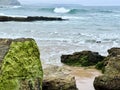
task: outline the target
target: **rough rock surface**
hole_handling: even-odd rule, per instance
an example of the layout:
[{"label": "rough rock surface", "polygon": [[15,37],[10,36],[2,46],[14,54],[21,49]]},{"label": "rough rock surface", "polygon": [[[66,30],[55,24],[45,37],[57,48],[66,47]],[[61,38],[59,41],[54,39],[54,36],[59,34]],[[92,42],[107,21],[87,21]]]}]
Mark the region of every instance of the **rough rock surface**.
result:
[{"label": "rough rock surface", "polygon": [[33,39],[0,39],[0,90],[42,90],[42,79],[43,73],[39,55],[39,51],[37,45]]},{"label": "rough rock surface", "polygon": [[61,58],[61,62],[69,65],[76,66],[87,66],[94,65],[103,60],[104,58],[104,57],[100,55],[96,52],[86,51],[81,51],[83,52],[78,52],[74,53],[71,55],[62,55]]},{"label": "rough rock surface", "polygon": [[95,78],[94,82],[94,86],[96,90],[120,90],[120,48],[113,48],[109,50],[108,51],[109,54],[108,57],[105,58],[105,60],[107,63],[105,67],[104,75],[100,76]]},{"label": "rough rock surface", "polygon": [[4,16],[0,16],[0,22],[7,21],[19,21],[24,22],[37,21],[61,21],[66,20],[58,17],[47,17],[39,16],[35,16],[21,17],[16,17]]},{"label": "rough rock surface", "polygon": [[0,0],[0,5],[20,5],[20,2],[17,0]]},{"label": "rough rock surface", "polygon": [[116,47],[112,48],[108,50],[109,56],[114,57],[118,55],[120,55],[120,48],[119,48]]},{"label": "rough rock surface", "polygon": [[78,90],[76,87],[76,85],[75,78],[69,74],[69,72],[66,68],[62,67],[54,66],[49,66],[49,67],[44,69],[44,73],[43,86],[43,90]]}]

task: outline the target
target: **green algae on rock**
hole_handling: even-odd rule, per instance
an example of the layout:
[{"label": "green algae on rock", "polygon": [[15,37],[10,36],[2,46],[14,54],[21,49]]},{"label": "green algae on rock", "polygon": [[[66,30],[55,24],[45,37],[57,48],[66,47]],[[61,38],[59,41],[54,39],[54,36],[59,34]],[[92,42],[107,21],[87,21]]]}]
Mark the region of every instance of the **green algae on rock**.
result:
[{"label": "green algae on rock", "polygon": [[71,55],[62,55],[61,58],[61,62],[67,64],[67,65],[76,66],[88,66],[95,65],[99,62],[103,61],[104,57],[104,56],[99,55],[97,52],[87,51],[84,51],[80,52],[76,52]]},{"label": "green algae on rock", "polygon": [[40,60],[40,55],[39,50],[37,46],[37,45],[33,39],[14,39],[16,40],[8,39],[2,39],[2,41],[6,40],[10,42],[10,44],[2,45],[4,46],[2,47],[7,46],[9,47],[7,53],[5,53],[5,54],[0,64],[1,64],[0,77],[0,90],[42,90],[42,81],[43,75],[42,66]]}]

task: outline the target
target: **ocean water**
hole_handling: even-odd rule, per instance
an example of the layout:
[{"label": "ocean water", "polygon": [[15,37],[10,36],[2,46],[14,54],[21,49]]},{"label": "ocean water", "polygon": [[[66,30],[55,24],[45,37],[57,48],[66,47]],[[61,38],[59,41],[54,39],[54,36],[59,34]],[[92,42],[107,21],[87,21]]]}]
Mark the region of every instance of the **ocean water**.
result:
[{"label": "ocean water", "polygon": [[74,52],[78,52],[84,50],[89,50],[96,51],[103,55],[107,55],[107,50],[113,47],[119,47],[120,45],[120,7],[110,6],[90,6],[70,5],[35,5],[37,6],[31,5],[28,6],[26,5],[22,6],[10,6],[0,7],[0,15],[15,16],[24,16],[22,17],[29,16],[44,16],[61,17],[65,19],[70,19],[66,21],[45,21],[25,22],[12,22],[14,21],[8,22],[0,22],[0,38],[19,38],[24,37],[29,38],[33,38],[36,40],[39,47],[40,48],[42,63],[46,64],[50,64],[61,65],[60,60],[60,56],[63,54],[70,54]]}]

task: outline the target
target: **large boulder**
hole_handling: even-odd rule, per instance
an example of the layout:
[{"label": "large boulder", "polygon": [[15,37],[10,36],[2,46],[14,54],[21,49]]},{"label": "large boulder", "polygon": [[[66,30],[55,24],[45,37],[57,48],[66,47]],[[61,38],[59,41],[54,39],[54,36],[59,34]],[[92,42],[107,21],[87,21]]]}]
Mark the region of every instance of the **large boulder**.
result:
[{"label": "large boulder", "polygon": [[54,66],[50,66],[46,68],[45,67],[44,72],[43,86],[43,90],[79,90],[76,88],[76,84],[75,79],[72,75],[69,74],[69,70],[68,70],[64,67]]},{"label": "large boulder", "polygon": [[81,51],[83,52],[78,52],[74,53],[71,55],[62,55],[61,58],[61,62],[67,64],[67,65],[78,66],[88,66],[97,64],[97,63],[102,61],[104,58],[104,56],[99,55],[99,53],[98,52],[86,51]]},{"label": "large boulder", "polygon": [[42,90],[42,85],[43,73],[41,64],[40,59],[40,55],[39,50],[36,43],[33,39],[27,39],[21,38],[23,39],[0,39],[0,90]]},{"label": "large boulder", "polygon": [[95,78],[94,82],[94,86],[96,90],[120,90],[120,48],[112,48],[109,50],[108,51],[109,54],[108,57],[105,58],[105,60],[107,63],[105,67],[104,74],[105,75],[100,76]]}]

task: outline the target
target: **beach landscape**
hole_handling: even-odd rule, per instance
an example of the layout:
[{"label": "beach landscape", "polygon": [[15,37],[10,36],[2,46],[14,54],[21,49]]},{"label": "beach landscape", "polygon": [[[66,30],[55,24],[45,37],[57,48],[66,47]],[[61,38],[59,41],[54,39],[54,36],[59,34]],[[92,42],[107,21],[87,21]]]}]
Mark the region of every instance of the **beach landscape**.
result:
[{"label": "beach landscape", "polygon": [[[95,84],[93,84],[95,79],[95,77],[99,76],[103,74],[101,70],[97,70],[93,64],[92,65],[88,65],[88,67],[80,66],[69,65],[63,62],[61,62],[62,56],[63,55],[70,55],[76,52],[88,51],[92,51],[93,56],[98,54],[98,53],[103,57],[107,57],[108,58],[104,60],[109,60],[112,62],[113,57],[119,59],[119,48],[115,49],[116,50],[112,49],[110,53],[108,50],[114,47],[120,47],[120,13],[120,6],[89,6],[75,3],[49,3],[37,4],[39,3],[33,4],[28,4],[18,3],[21,1],[14,3],[11,4],[13,5],[1,5],[0,8],[0,38],[8,38],[12,39],[21,38],[33,38],[37,44],[40,52],[40,58],[42,65],[43,71],[45,75],[43,73],[43,77],[47,78],[47,74],[48,75],[53,78],[55,73],[55,77],[59,76],[59,78],[63,77],[65,75],[70,75],[75,78],[75,83],[78,90],[96,90],[101,90],[97,88],[100,86]],[[106,71],[105,69],[105,74],[109,72],[108,67],[109,67],[113,64],[106,65],[107,67]],[[116,72],[112,72],[118,75],[117,77],[119,77],[120,72],[117,73],[116,69],[111,69],[110,67],[111,70],[116,71]],[[112,90],[114,89],[109,88],[110,89],[102,89],[105,90]],[[116,67],[120,68],[120,64],[115,67],[116,68]],[[114,90],[118,90],[120,89],[118,86],[119,89],[115,89]],[[46,87],[42,88],[45,90]],[[51,73],[53,74],[53,76],[52,77]],[[94,88],[94,85],[97,86]],[[64,89],[60,89],[58,90],[62,90]],[[70,90],[74,90],[76,89],[72,89]],[[62,72],[63,76],[61,74]],[[119,80],[118,83],[119,85]],[[47,89],[50,90],[52,89]]]}]

